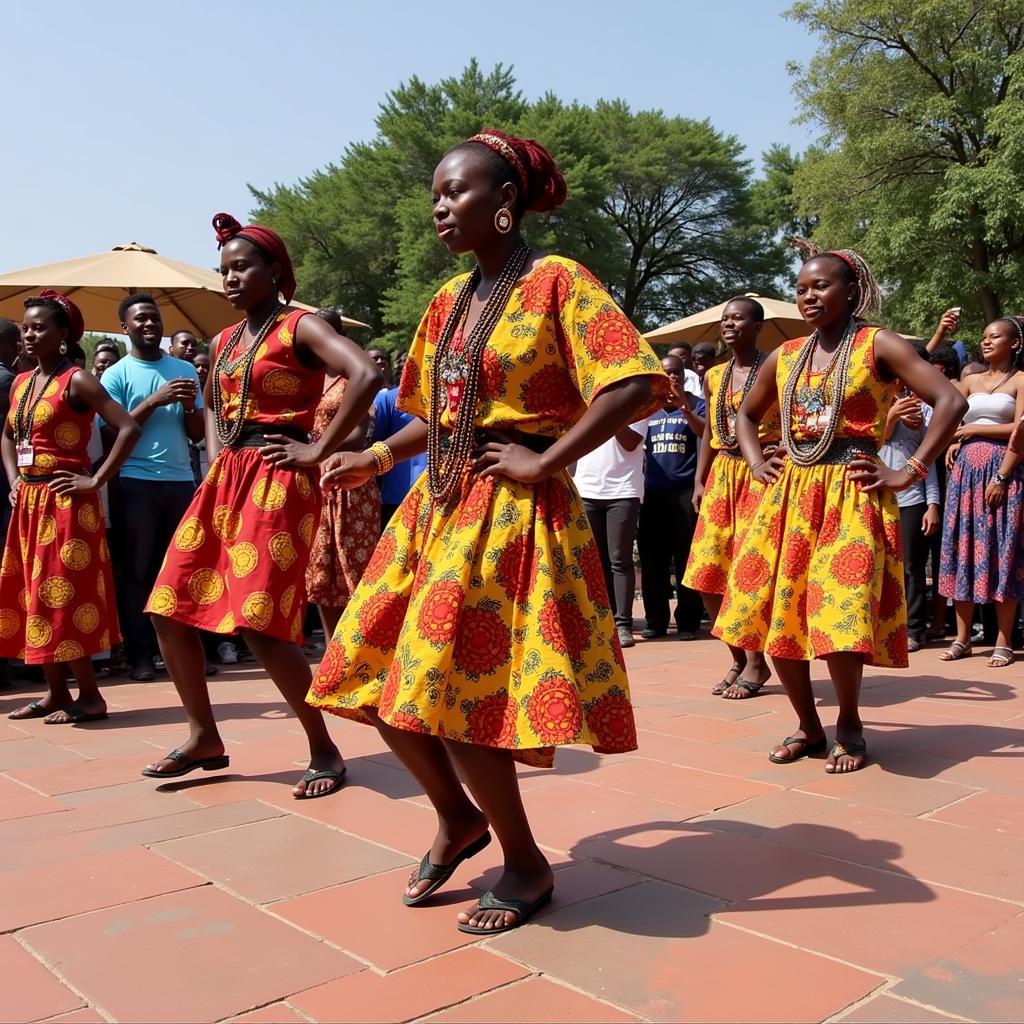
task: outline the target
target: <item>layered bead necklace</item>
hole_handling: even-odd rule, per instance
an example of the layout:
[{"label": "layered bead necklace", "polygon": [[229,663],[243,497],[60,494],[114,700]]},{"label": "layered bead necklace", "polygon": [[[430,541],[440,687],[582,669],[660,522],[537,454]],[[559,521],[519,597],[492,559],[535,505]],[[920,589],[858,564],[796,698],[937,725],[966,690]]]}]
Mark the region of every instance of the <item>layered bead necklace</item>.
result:
[{"label": "layered bead necklace", "polygon": [[[737,439],[735,433],[735,415],[732,399],[734,394],[731,385],[736,359],[734,354],[726,366],[716,399],[715,408],[715,425],[723,449],[736,449]],[[754,360],[742,388],[740,405],[745,400],[756,378],[763,356],[760,350],[755,350]]]},{"label": "layered bead necklace", "polygon": [[[851,354],[858,327],[856,321],[851,318],[830,363],[822,373],[817,384],[811,385],[811,366],[814,353],[818,345],[818,332],[814,331],[804,344],[783,389],[782,402],[782,445],[790,461],[801,467],[813,466],[824,456],[835,440],[848,381]],[[792,422],[797,406],[805,413],[819,415],[828,409],[828,416],[821,435],[815,443],[799,449],[792,435]],[[827,401],[827,388],[834,373],[831,406]],[[800,383],[806,371],[806,379]]]},{"label": "layered bead necklace", "polygon": [[64,357],[47,377],[43,385],[29,406],[29,401],[36,383],[42,371],[38,366],[34,369],[28,382],[22,391],[15,414],[13,426],[13,436],[16,446],[24,445],[30,439],[36,411],[52,383],[70,361]]},{"label": "layered bead necklace", "polygon": [[[246,321],[241,321],[235,328],[231,336],[219,353],[213,372],[213,403],[217,436],[221,443],[226,447],[236,443],[244,426],[254,363],[261,345],[283,307],[279,303],[275,303],[274,309],[256,334],[249,348],[237,358],[231,358],[245,329]],[[242,366],[239,394],[239,408],[236,417],[230,420],[224,417],[225,399],[220,375],[231,376]]]},{"label": "layered bead necklace", "polygon": [[[471,454],[474,442],[475,418],[484,347],[503,313],[517,281],[521,277],[530,253],[529,247],[520,240],[506,262],[479,317],[468,338],[460,330],[461,346],[454,345],[456,333],[466,319],[473,294],[482,277],[478,265],[460,289],[437,343],[431,372],[427,454],[428,458],[428,485],[432,498],[443,507],[448,506],[459,487],[462,471]],[[454,418],[447,452],[441,452],[441,417],[446,405]]]}]

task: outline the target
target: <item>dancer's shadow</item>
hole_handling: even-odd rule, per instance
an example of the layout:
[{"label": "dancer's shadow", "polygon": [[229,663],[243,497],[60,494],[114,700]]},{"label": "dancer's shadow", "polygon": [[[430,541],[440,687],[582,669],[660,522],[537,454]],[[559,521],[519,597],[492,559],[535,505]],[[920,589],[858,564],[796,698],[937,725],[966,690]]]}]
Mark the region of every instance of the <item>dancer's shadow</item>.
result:
[{"label": "dancer's shadow", "polygon": [[[1014,700],[1018,694],[1018,688],[1005,682],[948,678],[940,675],[909,675],[902,671],[887,675],[866,675],[860,699],[861,708],[879,708],[892,706],[920,699],[984,704]],[[820,705],[833,707],[837,704],[833,688],[827,685],[820,688]]]},{"label": "dancer's shadow", "polygon": [[[791,824],[768,830],[758,839],[737,834],[745,823],[723,819],[712,822],[657,821],[603,832],[579,841],[569,855],[576,860],[595,859],[645,875],[647,881],[660,883],[658,899],[642,901],[643,913],[639,913],[628,889],[559,911],[557,901],[540,922],[558,930],[573,930],[593,923],[624,932],[659,937],[694,937],[707,931],[710,913],[727,910],[731,913],[806,910],[832,911],[861,906],[898,905],[931,902],[935,892],[896,863],[903,849],[895,842],[861,838],[845,830],[812,823]],[[835,879],[835,891],[808,895],[772,896],[772,892],[814,879]],[[621,842],[631,836],[663,831],[664,842],[639,848]],[[842,849],[843,859],[813,854],[814,849]],[[601,907],[606,902],[611,913],[603,920]]]}]

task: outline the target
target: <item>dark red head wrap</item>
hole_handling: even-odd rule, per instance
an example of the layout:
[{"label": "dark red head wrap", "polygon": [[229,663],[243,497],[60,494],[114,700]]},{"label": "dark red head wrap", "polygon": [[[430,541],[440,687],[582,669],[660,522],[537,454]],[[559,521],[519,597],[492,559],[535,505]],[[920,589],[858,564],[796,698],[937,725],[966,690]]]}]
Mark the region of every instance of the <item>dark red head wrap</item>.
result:
[{"label": "dark red head wrap", "polygon": [[81,340],[85,328],[83,316],[78,306],[64,294],[52,289],[44,289],[39,294],[39,298],[57,302],[65,311],[69,321],[70,334],[68,340],[69,344],[76,345]]},{"label": "dark red head wrap", "polygon": [[279,264],[281,268],[281,276],[278,281],[277,285],[286,302],[290,302],[296,290],[296,281],[291,260],[284,242],[278,233],[272,229],[258,225],[243,226],[231,215],[223,212],[215,215],[212,221],[220,249],[227,241],[237,237],[245,239],[261,250],[271,261]]},{"label": "dark red head wrap", "polygon": [[515,173],[523,209],[536,212],[549,212],[562,205],[567,196],[567,188],[564,176],[547,149],[537,141],[513,136],[496,129],[486,129],[466,141],[483,145],[499,155],[506,161]]}]

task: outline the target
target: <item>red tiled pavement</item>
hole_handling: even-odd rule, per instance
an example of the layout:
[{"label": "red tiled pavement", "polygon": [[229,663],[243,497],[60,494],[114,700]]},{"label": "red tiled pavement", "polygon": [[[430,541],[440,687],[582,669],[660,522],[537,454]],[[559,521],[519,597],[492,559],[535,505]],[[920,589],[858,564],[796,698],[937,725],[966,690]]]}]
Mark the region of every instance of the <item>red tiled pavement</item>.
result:
[{"label": "red tiled pavement", "polygon": [[[477,943],[455,930],[455,913],[493,883],[501,861],[497,843],[461,868],[436,903],[409,911],[399,901],[404,879],[430,841],[434,820],[425,799],[372,730],[331,718],[329,725],[350,760],[347,790],[326,800],[295,802],[289,788],[303,768],[303,736],[273,688],[252,665],[224,670],[211,686],[232,760],[230,772],[195,775],[160,786],[139,777],[139,768],[183,739],[182,718],[170,684],[107,683],[111,720],[76,729],[0,721],[0,931],[0,975],[20,981],[0,988],[0,1020],[92,1021],[487,1021],[772,1020],[915,1022],[1024,1018],[1024,884],[1019,868],[1024,847],[1024,703],[1015,674],[992,676],[981,657],[952,665],[937,662],[937,648],[914,655],[912,673],[867,671],[863,700],[872,762],[857,776],[826,777],[821,758],[773,767],[764,754],[794,726],[786,701],[774,680],[756,700],[729,703],[709,695],[727,660],[711,640],[682,645],[669,639],[627,650],[638,710],[640,749],[628,758],[599,757],[586,750],[564,750],[554,772],[522,769],[524,799],[558,882],[553,904],[521,931]],[[836,704],[820,664],[812,670],[826,728],[834,725]],[[0,711],[37,695],[30,690],[3,693]]]}]

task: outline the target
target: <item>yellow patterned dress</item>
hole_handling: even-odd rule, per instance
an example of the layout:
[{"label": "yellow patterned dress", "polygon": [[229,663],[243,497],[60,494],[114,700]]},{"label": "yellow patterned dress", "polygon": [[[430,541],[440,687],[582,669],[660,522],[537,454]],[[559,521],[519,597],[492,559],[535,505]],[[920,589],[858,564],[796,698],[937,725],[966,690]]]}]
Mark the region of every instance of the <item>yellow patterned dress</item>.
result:
[{"label": "yellow patterned dress", "polygon": [[[729,644],[787,659],[808,660],[842,652],[862,654],[868,664],[890,667],[908,666],[906,611],[898,508],[894,492],[864,492],[848,478],[846,460],[860,438],[867,452],[882,445],[887,413],[896,392],[896,382],[883,379],[874,360],[874,328],[860,328],[855,339],[833,454],[806,469],[787,462],[779,478],[766,488],[757,513],[737,551],[714,633]],[[796,443],[820,437],[820,418],[796,405],[791,429]],[[784,343],[777,364],[777,385],[780,396],[793,370],[805,338]],[[825,388],[826,403],[834,401],[831,378]]]},{"label": "yellow patterned dress", "polygon": [[[737,448],[725,449],[716,422],[715,411],[720,389],[725,385],[726,363],[708,369],[705,378],[709,399],[706,413],[711,431],[710,444],[716,453],[710,466],[684,578],[685,586],[703,593],[724,595],[734,553],[758,507],[764,487],[752,479],[748,465]],[[780,436],[779,412],[776,405],[759,426],[759,440],[763,447],[778,444]],[[734,419],[742,398],[742,389],[726,395]]]},{"label": "yellow patterned dress", "polygon": [[[520,761],[550,766],[556,744],[588,744],[600,752],[630,751],[636,748],[636,731],[623,658],[613,626],[600,557],[577,491],[565,471],[534,486],[465,472],[459,502],[447,514],[432,504],[424,474],[412,489],[384,533],[318,669],[307,700],[326,711],[364,722],[368,705],[391,727],[512,751]],[[607,386],[641,374],[653,378],[651,410],[661,403],[669,388],[658,358],[590,273],[571,260],[549,255],[518,283],[484,351],[476,425],[558,438],[580,419],[592,399]],[[464,275],[451,280],[435,295],[419,327],[402,378],[398,404],[406,412],[426,420],[434,350]]]}]

